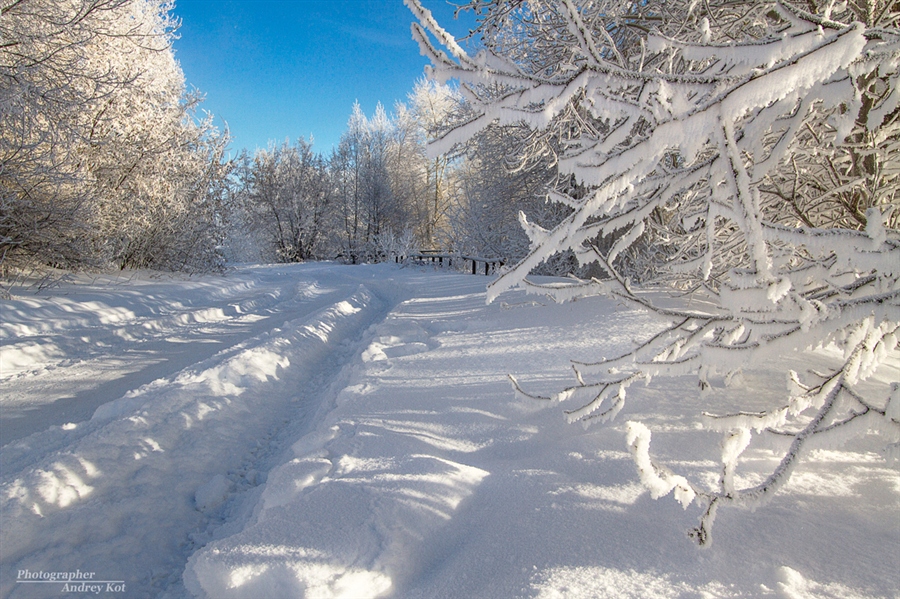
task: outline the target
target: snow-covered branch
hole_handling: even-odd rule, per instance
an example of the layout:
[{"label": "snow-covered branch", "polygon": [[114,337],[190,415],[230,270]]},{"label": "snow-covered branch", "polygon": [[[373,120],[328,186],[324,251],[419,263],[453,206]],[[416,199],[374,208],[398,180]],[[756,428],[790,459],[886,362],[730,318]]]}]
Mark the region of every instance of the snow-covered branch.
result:
[{"label": "snow-covered branch", "polygon": [[[658,497],[675,489],[681,503],[706,502],[706,512],[692,536],[707,545],[717,508],[726,505],[758,505],[784,486],[805,450],[826,440],[873,430],[885,436],[888,457],[896,453],[899,421],[890,416],[896,392],[877,372],[887,362],[896,362],[900,317],[900,246],[897,153],[900,148],[900,94],[897,90],[900,41],[896,8],[876,0],[864,6],[832,4],[813,15],[810,5],[786,1],[730,3],[724,6],[653,2],[640,6],[569,0],[533,0],[510,7],[500,2],[477,2],[484,50],[468,57],[414,0],[407,0],[424,25],[413,31],[439,80],[456,79],[469,92],[470,115],[433,144],[437,152],[463,142],[490,125],[525,124],[539,137],[559,143],[558,169],[577,183],[578,193],[560,185],[547,191],[549,199],[571,210],[553,227],[536,226],[525,214],[519,218],[532,245],[523,259],[488,286],[488,302],[515,286],[563,301],[598,293],[655,313],[668,325],[622,356],[574,365],[577,384],[545,399],[579,403],[565,414],[569,421],[603,421],[623,410],[626,389],[636,380],[695,375],[702,391],[709,391],[714,374],[738,384],[742,370],[766,360],[829,347],[841,353],[825,373],[788,373],[789,397],[763,410],[702,418],[705,425],[724,434],[718,489],[706,489],[669,472],[649,457],[649,428],[629,423],[629,441],[643,481]],[[754,439],[756,435],[791,439],[780,463],[762,484],[742,489],[735,483],[741,455]],[[583,264],[599,263],[610,278],[541,286],[527,280],[530,273],[552,255],[572,251]],[[685,307],[659,291],[666,288],[687,292],[703,309]],[[531,395],[513,378],[518,396]]]}]

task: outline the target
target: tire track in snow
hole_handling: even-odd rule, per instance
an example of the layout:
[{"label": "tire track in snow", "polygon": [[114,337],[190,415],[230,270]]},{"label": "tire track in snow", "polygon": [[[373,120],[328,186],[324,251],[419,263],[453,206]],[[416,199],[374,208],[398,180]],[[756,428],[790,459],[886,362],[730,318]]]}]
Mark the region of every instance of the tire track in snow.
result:
[{"label": "tire track in snow", "polygon": [[[4,548],[0,569],[0,597],[29,597],[43,585],[15,585],[16,571],[90,571],[107,580],[125,580],[129,596],[153,596],[177,581],[194,546],[189,535],[210,527],[210,520],[221,519],[221,508],[235,491],[248,490],[262,478],[252,466],[266,463],[265,455],[277,449],[280,430],[289,424],[298,430],[315,414],[321,390],[309,387],[311,380],[321,385],[320,372],[339,372],[341,359],[358,352],[350,341],[387,312],[385,305],[362,285],[355,293],[308,317],[287,321],[283,326],[220,353],[168,380],[158,380],[100,408],[91,421],[52,431],[41,440],[50,452],[29,451],[45,457],[25,467],[6,457],[0,484],[0,520],[3,526]],[[73,442],[73,435],[84,434]]]}]

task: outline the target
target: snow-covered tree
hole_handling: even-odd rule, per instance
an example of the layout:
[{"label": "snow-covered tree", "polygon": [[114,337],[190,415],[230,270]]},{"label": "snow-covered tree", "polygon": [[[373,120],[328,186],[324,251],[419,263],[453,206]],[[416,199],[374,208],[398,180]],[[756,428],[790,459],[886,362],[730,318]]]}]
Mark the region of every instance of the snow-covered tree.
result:
[{"label": "snow-covered tree", "polygon": [[301,138],[293,145],[285,142],[279,146],[273,146],[266,150],[259,150],[244,170],[239,193],[245,223],[255,234],[268,251],[262,254],[264,258],[285,262],[294,262],[322,257],[327,236],[327,218],[332,198],[326,161],[312,152],[312,145]]},{"label": "snow-covered tree", "polygon": [[391,182],[390,166],[395,126],[380,102],[372,118],[367,120],[365,140],[365,164],[362,181],[362,198],[367,217],[366,221],[365,240],[371,244],[386,229],[403,230],[406,220],[405,208],[394,194]]},{"label": "snow-covered tree", "polygon": [[[546,187],[556,182],[558,171],[552,157],[546,153],[533,154],[527,151],[531,134],[523,124],[491,125],[469,139],[462,150],[463,156],[458,175],[461,188],[460,199],[452,209],[453,239],[456,247],[462,252],[489,257],[498,257],[515,263],[529,252],[529,240],[519,222],[519,213],[527,212],[532,220],[544,226],[551,226],[559,222],[570,210],[558,204],[546,202]],[[544,272],[559,273],[557,268],[543,268]],[[572,269],[563,267],[563,275]]]},{"label": "snow-covered tree", "polygon": [[333,176],[337,206],[340,213],[340,238],[341,252],[345,258],[354,263],[364,258],[365,248],[364,229],[365,217],[362,197],[363,193],[363,174],[366,166],[365,147],[367,131],[367,120],[358,102],[353,105],[353,111],[347,125],[347,129],[342,135],[338,146],[329,160],[329,167]]},{"label": "snow-covered tree", "polygon": [[228,138],[214,130],[210,118],[198,121],[194,114],[200,97],[186,94],[183,75],[172,53],[171,44],[176,23],[169,14],[173,4],[163,0],[18,0],[0,5],[0,262],[15,265],[33,263],[69,267],[89,265],[150,266],[169,268],[208,267],[216,262],[223,184],[228,168],[221,158]]},{"label": "snow-covered tree", "polygon": [[80,184],[84,171],[74,150],[84,138],[91,111],[101,98],[126,85],[128,77],[113,71],[109,72],[87,58],[104,36],[114,30],[117,14],[128,2],[88,1],[24,0],[20,2],[4,2],[0,9],[0,169],[0,257],[4,267],[37,257],[62,265],[78,262],[85,249],[83,227],[76,226],[88,213],[85,204],[89,196]]},{"label": "snow-covered tree", "polygon": [[389,170],[391,142],[394,128],[381,103],[371,119],[364,115],[359,104],[355,103],[348,125],[330,162],[330,167],[334,177],[342,230],[341,253],[352,262],[376,258],[376,238],[386,228],[403,229],[404,214],[393,192]]},{"label": "snow-covered tree", "polygon": [[[341,231],[341,254],[352,261],[383,259],[380,238],[393,238],[401,231],[404,238],[407,230],[416,230],[419,244],[427,244],[425,231],[433,231],[436,218],[423,208],[434,180],[424,148],[424,132],[416,109],[399,102],[395,108],[396,114],[389,116],[380,103],[371,119],[365,116],[357,102],[338,147],[329,161],[329,168],[333,178]],[[437,185],[442,195],[447,174],[440,174]]]},{"label": "snow-covered tree", "polygon": [[[574,365],[577,383],[545,400],[581,402],[565,414],[570,422],[604,422],[621,412],[629,385],[660,377],[694,375],[707,393],[716,373],[737,384],[741,370],[756,361],[824,347],[840,350],[827,371],[785,373],[789,392],[767,403],[754,394],[739,414],[703,413],[703,424],[723,434],[717,484],[712,487],[670,471],[649,456],[650,430],[640,422],[628,422],[628,441],[642,480],[656,498],[672,492],[685,507],[695,501],[706,509],[692,536],[704,546],[719,506],[758,506],[784,486],[805,451],[872,430],[884,436],[886,456],[900,458],[900,384],[873,376],[885,360],[896,359],[900,320],[900,238],[898,214],[900,15],[894,2],[656,2],[626,3],[580,0],[473,1],[469,6],[478,13],[483,51],[470,56],[416,0],[406,0],[419,22],[412,29],[439,82],[455,78],[473,111],[431,147],[441,153],[493,126],[523,123],[559,148],[559,169],[575,179],[548,191],[549,198],[571,208],[571,213],[549,230],[520,217],[531,243],[528,255],[489,286],[489,300],[515,285],[562,300],[599,293],[657,313],[665,323],[660,331],[623,355]],[[583,263],[598,262],[612,277],[550,287],[530,283],[526,276],[551,254],[572,250]],[[758,484],[741,487],[734,476],[742,453],[761,436],[781,441],[783,455],[774,470]],[[641,289],[663,283],[698,300],[679,307]],[[517,393],[533,398],[513,380]]]},{"label": "snow-covered tree", "polygon": [[[425,196],[427,158],[423,133],[415,113],[406,103],[397,101],[394,107],[387,163],[387,170],[392,194],[399,206],[402,206],[410,231],[415,230],[415,236],[423,240],[427,238],[427,215],[424,210],[422,200]],[[423,241],[417,244],[422,247],[430,247]],[[395,237],[393,230],[387,237]]]},{"label": "snow-covered tree", "polygon": [[[413,90],[408,97],[409,107],[416,145],[419,168],[420,188],[410,203],[410,211],[418,232],[421,247],[435,249],[449,249],[448,231],[450,211],[458,201],[459,184],[453,156],[449,154],[427,156],[426,143],[437,136],[450,115],[458,106],[459,98],[451,88],[423,78],[416,82]],[[398,123],[402,122],[402,111],[398,110]]]},{"label": "snow-covered tree", "polygon": [[[175,93],[164,100],[152,97],[136,104],[141,110],[129,108],[121,118],[111,119],[103,136],[116,138],[116,143],[101,143],[80,152],[90,164],[86,184],[91,193],[89,226],[94,250],[103,262],[110,262],[120,268],[205,269],[218,267],[222,259],[217,250],[222,240],[221,222],[225,215],[224,199],[227,173],[231,167],[223,158],[228,137],[218,133],[209,117],[200,122],[195,121],[193,111],[200,99],[192,96],[179,101],[180,93]],[[139,97],[143,94],[133,90],[132,97]]]}]

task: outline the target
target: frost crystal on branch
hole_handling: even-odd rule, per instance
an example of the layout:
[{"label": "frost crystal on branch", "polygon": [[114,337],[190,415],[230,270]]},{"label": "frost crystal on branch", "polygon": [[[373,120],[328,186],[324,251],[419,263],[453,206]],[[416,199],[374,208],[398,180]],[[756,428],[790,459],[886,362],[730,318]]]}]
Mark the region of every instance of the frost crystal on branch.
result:
[{"label": "frost crystal on branch", "polygon": [[[720,6],[683,2],[620,3],[570,0],[539,0],[514,3],[476,0],[467,5],[479,16],[482,51],[470,57],[416,0],[405,0],[419,21],[412,30],[438,81],[457,80],[470,110],[431,145],[435,152],[445,151],[493,124],[525,124],[559,152],[558,169],[577,183],[579,194],[562,185],[548,191],[548,199],[572,208],[555,227],[544,229],[519,218],[532,244],[528,255],[488,286],[488,301],[515,286],[562,301],[599,293],[658,314],[669,325],[627,353],[592,363],[574,363],[577,384],[547,399],[582,402],[565,414],[570,422],[606,421],[621,411],[629,385],[663,376],[696,376],[703,391],[714,374],[736,382],[743,368],[765,359],[821,348],[837,348],[842,356],[825,372],[790,374],[784,400],[761,411],[702,415],[706,427],[723,432],[719,486],[707,489],[672,473],[650,458],[648,428],[629,422],[628,440],[642,479],[656,498],[673,490],[684,506],[696,500],[708,507],[693,537],[705,546],[717,509],[724,505],[758,506],[784,485],[806,450],[872,430],[884,436],[891,460],[897,453],[900,424],[895,416],[898,391],[874,376],[887,359],[896,361],[900,319],[900,211],[898,205],[900,32],[896,5],[882,0],[827,6],[815,14],[805,2],[738,2]],[[735,479],[741,453],[761,435],[784,439],[789,445],[776,469],[759,485],[739,489]],[[542,262],[562,251],[572,251],[583,265],[596,261],[610,276],[564,285],[536,285],[526,278]],[[644,289],[664,286],[691,294],[702,308],[672,307]],[[513,378],[517,395],[530,396]]]}]

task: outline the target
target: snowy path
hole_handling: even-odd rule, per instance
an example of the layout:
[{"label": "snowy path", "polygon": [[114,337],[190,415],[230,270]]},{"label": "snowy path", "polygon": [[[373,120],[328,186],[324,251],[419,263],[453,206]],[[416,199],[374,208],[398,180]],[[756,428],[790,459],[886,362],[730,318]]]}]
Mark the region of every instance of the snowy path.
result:
[{"label": "snowy path", "polygon": [[4,399],[0,422],[0,445],[45,429],[48,425],[87,420],[97,407],[149,382],[174,375],[188,366],[288,321],[322,308],[345,290],[319,287],[314,279],[295,280],[282,269],[252,268],[241,274],[184,281],[104,278],[89,286],[69,288],[46,303],[31,298],[27,294],[3,307],[0,331],[3,352],[0,356],[0,394]]},{"label": "snowy path", "polygon": [[[624,443],[624,422],[633,415],[653,425],[659,457],[688,471],[703,472],[717,452],[717,434],[702,447],[683,443],[697,421],[691,381],[675,380],[630,392],[627,411],[614,425],[584,430],[566,425],[558,411],[515,401],[505,374],[512,373],[539,394],[569,382],[568,358],[592,360],[656,329],[646,316],[598,299],[545,307],[516,292],[489,306],[484,305],[484,278],[410,269],[305,265],[243,269],[222,280],[142,282],[144,304],[111,291],[105,303],[136,314],[115,320],[96,300],[24,299],[4,325],[20,327],[4,342],[21,373],[3,377],[18,410],[30,405],[28,380],[79,367],[102,374],[104,351],[55,331],[66,329],[110,345],[117,356],[143,344],[159,352],[167,338],[184,340],[184,353],[171,355],[166,377],[102,405],[91,420],[39,432],[0,447],[0,597],[58,596],[61,584],[17,584],[18,571],[80,571],[127,584],[127,597],[451,597],[612,597],[895,597],[900,584],[900,476],[879,460],[877,442],[864,439],[841,451],[817,451],[779,497],[755,513],[732,509],[719,514],[713,548],[700,552],[684,534],[700,514],[666,499],[654,502],[640,486]],[[755,449],[742,464],[743,477],[759,476],[773,465],[775,453]],[[747,373],[756,394],[776,393],[784,384],[763,372]],[[134,367],[134,381],[143,381],[149,370]],[[204,331],[218,342],[204,345]]]},{"label": "snowy path", "polygon": [[[101,570],[104,579],[129,581],[129,596],[150,596],[180,579],[182,564],[205,529],[217,526],[223,515],[215,512],[228,496],[257,486],[282,437],[302,434],[317,411],[322,389],[354,352],[351,341],[383,314],[384,304],[358,280],[331,276],[326,287],[320,285],[314,269],[296,270],[293,277],[275,269],[244,281],[238,276],[187,290],[192,306],[173,305],[178,286],[145,284],[152,291],[173,292],[171,297],[142,294],[137,303],[154,314],[137,317],[134,305],[118,306],[79,298],[45,307],[66,315],[79,308],[74,317],[32,322],[4,316],[5,328],[27,332],[3,347],[7,360],[24,363],[22,347],[32,347],[32,370],[4,368],[4,383],[11,387],[34,378],[52,379],[43,385],[62,390],[86,377],[85,390],[64,402],[69,414],[82,414],[102,403],[89,420],[58,426],[5,445],[0,460],[3,476],[2,514],[4,542],[0,580],[3,595],[43,596],[44,589],[14,583],[23,557],[27,563],[66,564],[66,569]],[[119,359],[128,373],[115,386],[136,385],[126,394],[108,404],[90,396],[94,390],[101,394],[112,387],[102,382],[109,364]],[[36,385],[20,385],[28,392],[3,398],[2,413],[14,422],[22,410],[37,402],[36,414],[47,414],[56,404],[28,401]],[[144,364],[161,364],[172,374],[141,386],[156,370]],[[76,337],[86,338],[83,352],[59,350]],[[172,339],[184,348],[173,356],[163,353]],[[79,358],[47,362],[54,352]],[[114,347],[112,357],[96,349],[105,345]],[[71,405],[81,397],[85,405]]]}]

